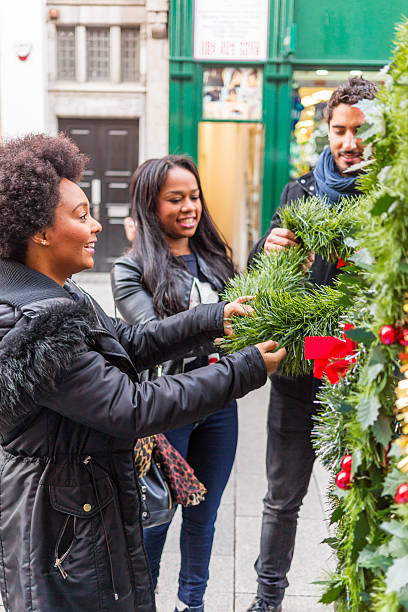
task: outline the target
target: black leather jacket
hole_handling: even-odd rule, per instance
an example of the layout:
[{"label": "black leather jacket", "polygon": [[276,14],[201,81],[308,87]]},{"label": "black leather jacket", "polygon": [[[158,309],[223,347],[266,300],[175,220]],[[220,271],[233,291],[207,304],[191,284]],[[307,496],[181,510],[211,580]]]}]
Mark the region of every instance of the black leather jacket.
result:
[{"label": "black leather jacket", "polygon": [[171,429],[205,417],[266,382],[266,368],[258,350],[252,347],[222,359],[217,364],[176,376],[163,376],[157,381],[140,383],[138,372],[164,358],[175,359],[191,351],[198,344],[210,348],[213,338],[223,333],[223,303],[204,305],[162,321],[133,326],[107,316],[99,306],[69,282],[64,289],[47,277],[20,264],[0,260],[0,584],[4,608],[10,612],[36,611],[41,612],[155,612],[154,595],[143,546],[138,487],[134,469],[133,447],[137,437]]},{"label": "black leather jacket", "polygon": [[[111,273],[112,290],[116,306],[120,313],[127,322],[133,324],[143,323],[157,319],[153,306],[152,296],[146,288],[143,282],[143,265],[129,252],[115,261]],[[188,270],[180,267],[177,278],[179,285],[183,310],[188,310],[193,283],[193,277]],[[224,286],[223,282],[218,278],[200,255],[196,254],[198,266],[200,270],[215,291],[219,292],[223,290]],[[183,372],[183,359],[161,362],[163,374],[173,374]],[[193,354],[197,356],[214,352],[213,346],[209,352],[207,347],[197,346]],[[157,377],[157,369],[152,369],[144,374],[150,380]]]}]

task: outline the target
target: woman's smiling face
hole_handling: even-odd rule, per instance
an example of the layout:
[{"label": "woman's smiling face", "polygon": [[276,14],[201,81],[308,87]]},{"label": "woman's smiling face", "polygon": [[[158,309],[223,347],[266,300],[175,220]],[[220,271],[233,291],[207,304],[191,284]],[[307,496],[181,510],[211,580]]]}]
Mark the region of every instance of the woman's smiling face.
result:
[{"label": "woman's smiling face", "polygon": [[188,245],[188,239],[194,235],[201,217],[202,207],[198,185],[196,179],[192,173],[184,168],[180,167],[173,167],[168,171],[165,183],[159,193],[157,205],[157,215],[161,225],[165,233],[171,249],[181,250],[185,250],[185,245]]},{"label": "woman's smiling face", "polygon": [[94,264],[93,258],[95,251],[95,245],[97,241],[97,234],[102,230],[101,226],[90,214],[88,199],[80,187],[76,183],[64,178],[60,181],[60,200],[55,212],[55,217],[53,225],[45,230],[44,235],[45,244],[43,249],[47,249],[47,259],[53,273],[53,279],[63,283],[69,276],[82,270],[92,268]]}]

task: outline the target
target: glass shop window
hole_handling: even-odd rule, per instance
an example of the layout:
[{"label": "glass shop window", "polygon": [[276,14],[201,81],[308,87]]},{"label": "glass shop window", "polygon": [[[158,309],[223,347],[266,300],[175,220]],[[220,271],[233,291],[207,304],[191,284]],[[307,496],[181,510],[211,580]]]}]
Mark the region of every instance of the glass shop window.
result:
[{"label": "glass shop window", "polygon": [[290,169],[290,178],[295,179],[314,168],[319,156],[328,142],[328,128],[325,116],[325,110],[327,103],[336,87],[345,82],[352,76],[362,76],[366,79],[381,82],[376,72],[364,72],[360,70],[340,71],[331,71],[324,69],[301,71],[294,71],[291,116]]},{"label": "glass shop window", "polygon": [[241,66],[214,66],[203,70],[203,98],[202,115],[204,119],[227,120],[262,120],[262,79],[263,75],[262,68]]}]

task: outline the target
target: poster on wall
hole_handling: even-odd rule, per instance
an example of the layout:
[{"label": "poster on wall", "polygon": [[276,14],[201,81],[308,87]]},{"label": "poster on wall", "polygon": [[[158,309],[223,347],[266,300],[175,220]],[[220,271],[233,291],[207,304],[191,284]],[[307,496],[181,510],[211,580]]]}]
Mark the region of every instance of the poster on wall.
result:
[{"label": "poster on wall", "polygon": [[262,61],[267,58],[268,46],[269,0],[195,0],[194,7],[194,58],[198,60]]},{"label": "poster on wall", "polygon": [[262,116],[262,70],[255,67],[225,67],[213,66],[204,70],[203,75],[203,119],[261,120]]}]

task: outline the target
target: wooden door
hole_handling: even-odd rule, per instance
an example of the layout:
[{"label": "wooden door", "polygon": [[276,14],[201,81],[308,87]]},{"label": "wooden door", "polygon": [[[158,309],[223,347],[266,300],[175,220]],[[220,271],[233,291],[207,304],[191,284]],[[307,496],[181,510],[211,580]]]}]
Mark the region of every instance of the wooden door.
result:
[{"label": "wooden door", "polygon": [[131,177],[138,164],[139,137],[137,120],[59,118],[59,130],[64,132],[78,144],[80,151],[90,158],[80,184],[89,199],[92,215],[101,222],[103,229],[98,240],[95,256],[95,271],[110,271],[113,262],[125,249],[128,245],[124,232],[123,221],[130,211],[129,185]]}]

